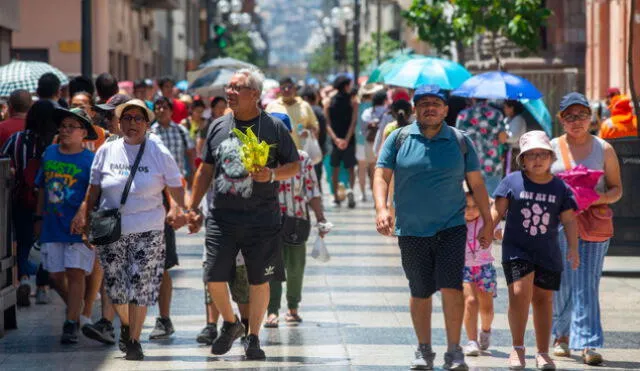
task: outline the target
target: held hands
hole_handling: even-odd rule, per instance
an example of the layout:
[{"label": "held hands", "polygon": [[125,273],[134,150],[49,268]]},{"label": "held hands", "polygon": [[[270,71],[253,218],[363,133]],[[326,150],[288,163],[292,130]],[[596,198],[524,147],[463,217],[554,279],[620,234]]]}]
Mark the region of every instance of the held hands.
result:
[{"label": "held hands", "polygon": [[478,234],[478,239],[480,243],[482,249],[486,249],[490,247],[492,243],[494,235],[492,226],[490,225],[484,224],[486,225],[483,225]]},{"label": "held hands", "polygon": [[579,267],[580,263],[580,259],[579,255],[578,250],[577,248],[569,248],[568,252],[567,253],[567,259],[571,264],[572,269],[575,270]]},{"label": "held hands", "polygon": [[376,227],[378,232],[383,235],[387,236],[391,236],[393,232],[393,218],[388,209],[385,208],[377,212],[376,219]]},{"label": "held hands", "polygon": [[166,217],[166,222],[175,230],[180,228],[187,224],[187,218],[185,214],[177,207],[172,207],[169,211]]},{"label": "held hands", "polygon": [[271,175],[272,171],[271,169],[267,167],[263,167],[262,169],[257,172],[250,173],[253,179],[253,180],[259,183],[265,183],[270,181],[271,179]]},{"label": "held hands", "polygon": [[345,150],[347,148],[348,144],[348,142],[344,139],[335,137],[334,142],[337,148],[341,150]]},{"label": "held hands", "polygon": [[194,210],[191,210],[186,216],[189,232],[190,234],[197,233],[200,229],[202,226],[204,218],[201,212],[198,212]]}]

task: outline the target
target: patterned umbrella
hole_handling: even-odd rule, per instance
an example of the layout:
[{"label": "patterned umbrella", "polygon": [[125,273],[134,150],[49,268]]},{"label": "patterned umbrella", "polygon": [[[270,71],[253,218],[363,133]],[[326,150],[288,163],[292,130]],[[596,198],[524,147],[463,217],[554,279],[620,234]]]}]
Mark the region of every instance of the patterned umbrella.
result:
[{"label": "patterned umbrella", "polygon": [[39,79],[43,74],[51,72],[55,74],[60,80],[62,85],[67,84],[69,81],[66,75],[56,68],[44,62],[28,61],[14,61],[4,66],[0,67],[0,96],[9,96],[15,89],[25,89],[32,93],[36,93],[37,84]]}]

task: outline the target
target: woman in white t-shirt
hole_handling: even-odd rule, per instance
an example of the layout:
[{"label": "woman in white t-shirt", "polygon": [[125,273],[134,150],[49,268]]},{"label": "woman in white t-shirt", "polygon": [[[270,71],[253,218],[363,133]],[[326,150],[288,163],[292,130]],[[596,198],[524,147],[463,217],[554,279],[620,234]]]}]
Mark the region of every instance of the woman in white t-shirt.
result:
[{"label": "woman in white t-shirt", "polygon": [[[164,236],[165,210],[163,204],[163,189],[167,189],[179,207],[184,208],[184,191],[181,180],[181,172],[168,149],[152,140],[145,140],[148,123],[154,119],[154,115],[141,100],[133,99],[117,107],[115,114],[119,119],[123,137],[103,145],[96,154],[92,166],[86,204],[87,215],[97,205],[100,210],[118,208],[129,173],[143,142],[146,144],[127,199],[121,211],[121,221],[122,237],[115,243],[98,247],[98,252],[104,272],[105,289],[122,322],[121,335],[126,345],[126,360],[140,360],[144,357],[139,339],[148,306],[157,303],[165,262],[165,247]],[[175,228],[184,225],[182,210],[174,207],[166,217]]]}]

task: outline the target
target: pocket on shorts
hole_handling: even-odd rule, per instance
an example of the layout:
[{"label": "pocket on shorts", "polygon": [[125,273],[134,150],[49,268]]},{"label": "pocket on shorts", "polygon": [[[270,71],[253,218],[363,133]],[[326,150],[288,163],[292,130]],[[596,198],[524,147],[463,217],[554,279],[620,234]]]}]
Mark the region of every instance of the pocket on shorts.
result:
[{"label": "pocket on shorts", "polygon": [[95,251],[87,247],[84,243],[80,242],[81,243],[72,243],[68,244],[65,248],[65,268],[70,268],[83,269],[87,275],[91,273],[93,269],[95,258]]}]

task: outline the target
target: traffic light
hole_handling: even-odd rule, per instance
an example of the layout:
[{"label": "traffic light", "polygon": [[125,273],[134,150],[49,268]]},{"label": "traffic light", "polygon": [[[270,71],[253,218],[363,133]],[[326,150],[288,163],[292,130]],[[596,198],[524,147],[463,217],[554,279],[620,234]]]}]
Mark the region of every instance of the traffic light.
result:
[{"label": "traffic light", "polygon": [[226,27],[219,25],[215,25],[214,28],[214,41],[216,45],[219,49],[224,49],[229,46],[230,42],[230,38],[227,36],[226,31],[227,31]]}]

